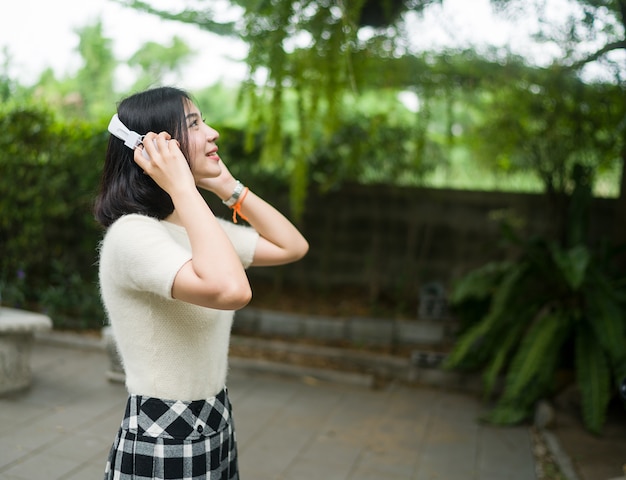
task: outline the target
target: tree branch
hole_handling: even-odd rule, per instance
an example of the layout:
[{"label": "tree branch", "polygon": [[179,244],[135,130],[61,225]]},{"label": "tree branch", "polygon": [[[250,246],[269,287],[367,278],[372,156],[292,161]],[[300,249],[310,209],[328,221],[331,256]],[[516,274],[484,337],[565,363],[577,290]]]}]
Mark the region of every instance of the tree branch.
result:
[{"label": "tree branch", "polygon": [[225,22],[221,23],[213,20],[214,15],[212,10],[196,11],[187,9],[177,13],[153,8],[150,3],[140,0],[113,0],[118,4],[135,10],[140,11],[154,15],[166,20],[171,20],[194,25],[204,30],[223,36],[239,36],[236,31],[234,22]]},{"label": "tree branch", "polygon": [[626,39],[610,43],[595,52],[580,60],[572,64],[567,67],[569,69],[577,70],[585,65],[598,59],[607,53],[614,50],[622,49],[626,49]]}]

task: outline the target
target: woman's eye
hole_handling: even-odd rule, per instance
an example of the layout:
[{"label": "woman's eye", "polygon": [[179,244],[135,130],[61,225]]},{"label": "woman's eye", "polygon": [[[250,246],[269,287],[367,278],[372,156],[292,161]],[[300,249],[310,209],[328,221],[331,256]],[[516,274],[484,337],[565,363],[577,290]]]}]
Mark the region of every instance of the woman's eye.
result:
[{"label": "woman's eye", "polygon": [[189,128],[198,128],[201,124],[205,123],[205,121],[204,117],[196,116],[195,117],[191,122],[189,125]]}]

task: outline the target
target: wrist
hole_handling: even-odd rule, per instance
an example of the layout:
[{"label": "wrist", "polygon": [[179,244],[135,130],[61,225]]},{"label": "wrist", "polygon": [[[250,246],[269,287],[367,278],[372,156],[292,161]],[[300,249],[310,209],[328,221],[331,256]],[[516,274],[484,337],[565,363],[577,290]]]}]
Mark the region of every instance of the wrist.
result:
[{"label": "wrist", "polygon": [[231,193],[227,196],[225,198],[220,196],[224,204],[229,207],[233,207],[239,200],[241,196],[244,191],[245,187],[238,179],[232,185]]},{"label": "wrist", "polygon": [[230,180],[221,184],[219,190],[214,192],[222,201],[227,201],[232,195],[239,181],[232,177]]},{"label": "wrist", "polygon": [[247,217],[241,212],[242,205],[249,191],[249,188],[245,186],[239,181],[237,181],[232,195],[228,199],[222,201],[225,205],[233,210],[233,222],[237,224],[237,214],[244,220],[249,221]]},{"label": "wrist", "polygon": [[236,185],[236,179],[231,176],[230,178],[226,179],[220,179],[217,181],[211,178],[207,179],[202,179],[196,180],[196,184],[198,188],[208,191],[212,193],[222,200],[228,199],[231,195]]},{"label": "wrist", "polygon": [[199,191],[195,188],[191,189],[179,189],[168,192],[176,209],[178,207],[182,204],[189,202],[193,202],[202,197]]}]

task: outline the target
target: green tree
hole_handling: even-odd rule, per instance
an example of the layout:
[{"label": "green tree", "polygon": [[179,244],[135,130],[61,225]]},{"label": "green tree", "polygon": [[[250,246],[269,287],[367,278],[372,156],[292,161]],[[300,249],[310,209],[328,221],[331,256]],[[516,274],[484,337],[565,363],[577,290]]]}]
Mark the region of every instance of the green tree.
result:
[{"label": "green tree", "polygon": [[[77,30],[79,38],[78,52],[82,59],[82,67],[75,73],[58,79],[51,67],[42,72],[36,84],[30,89],[32,97],[40,100],[52,107],[64,118],[98,119],[109,116],[115,103],[123,93],[116,89],[115,74],[120,62],[114,55],[112,48],[112,40],[103,35],[102,22],[98,21]],[[131,90],[143,89],[165,81],[166,75],[179,73],[184,63],[193,53],[189,46],[179,37],[174,37],[168,45],[151,42],[144,43],[127,61],[131,65],[137,67],[138,75]]]},{"label": "green tree", "polygon": [[[547,41],[552,41],[562,48],[564,55],[554,61],[554,68],[564,68],[579,72],[589,65],[596,63],[602,64],[613,72],[614,82],[622,88],[622,98],[617,100],[622,105],[626,104],[626,0],[572,0],[571,4],[579,8],[572,11],[562,28],[556,30],[547,25],[538,33],[539,37]],[[614,125],[616,135],[621,137],[621,161],[620,192],[615,213],[613,240],[617,244],[626,242],[626,225],[623,220],[626,216],[626,116],[622,116]],[[502,8],[513,7],[522,8],[521,13],[525,14],[524,7],[532,9],[539,16],[546,0],[537,0],[531,4],[517,0],[492,0],[493,4]]]},{"label": "green tree", "polygon": [[527,69],[524,74],[494,90],[480,103],[481,113],[480,120],[467,127],[467,136],[473,140],[479,162],[490,164],[491,169],[506,172],[529,170],[537,174],[543,185],[553,216],[552,226],[556,238],[563,240],[566,233],[566,211],[568,207],[568,197],[573,190],[572,176],[574,167],[581,165],[594,172],[591,180],[602,171],[615,171],[615,165],[619,163],[623,142],[620,132],[614,127],[626,116],[626,104],[622,103],[623,91],[618,85],[601,83],[585,84],[573,71],[560,69]]},{"label": "green tree", "polygon": [[77,32],[80,38],[78,50],[83,60],[83,65],[78,71],[75,78],[75,88],[82,102],[85,115],[97,116],[109,112],[115,100],[114,75],[118,63],[114,57],[112,49],[111,39],[104,37],[101,19],[92,24],[81,28]]},{"label": "green tree", "polygon": [[[249,44],[248,60],[249,74],[242,90],[242,98],[246,100],[251,112],[249,146],[261,137],[262,142],[261,161],[267,163],[284,162],[280,165],[291,172],[292,203],[297,211],[301,206],[310,176],[309,163],[319,138],[314,132],[319,126],[328,139],[338,127],[344,96],[354,94],[372,77],[360,77],[357,65],[369,57],[393,56],[402,43],[396,40],[406,37],[402,25],[402,14],[408,10],[420,11],[438,0],[358,0],[349,2],[277,0],[233,0],[229,3],[242,11],[242,22],[218,21],[209,6],[195,10],[169,11],[154,8],[148,3],[136,0],[120,0],[125,5],[169,19],[193,24],[217,34],[237,36]],[[283,129],[291,98],[295,93],[296,129],[289,133]],[[365,41],[360,38],[359,32],[364,29],[372,32]],[[258,77],[265,77],[264,88],[259,88],[257,82]],[[262,137],[255,136],[262,129]]]},{"label": "green tree", "polygon": [[141,46],[130,58],[128,63],[139,68],[141,72],[133,87],[133,90],[141,90],[154,85],[161,84],[166,76],[166,75],[178,72],[188,58],[194,53],[186,43],[179,37],[175,36],[171,41],[169,46],[154,42],[148,42]]},{"label": "green tree", "polygon": [[[540,29],[536,34],[538,39],[548,42],[552,42],[560,46],[564,54],[555,61],[556,64],[576,69],[580,69],[592,62],[602,62],[607,66],[613,66],[612,71],[618,80],[623,81],[624,70],[623,57],[620,65],[620,60],[610,54],[626,49],[626,0],[570,0],[569,4],[570,8],[562,12],[566,17],[565,21],[557,27],[542,21]],[[513,16],[521,16],[531,14],[542,17],[548,3],[547,0],[534,0],[530,3],[526,0],[491,0],[492,4],[500,11]]]},{"label": "green tree", "polygon": [[[148,3],[136,0],[120,0],[125,5],[169,19],[193,24],[217,34],[238,36],[249,44],[249,53],[246,61],[249,67],[249,75],[242,88],[242,96],[250,107],[250,138],[262,139],[262,159],[267,163],[283,162],[292,174],[292,190],[301,191],[294,196],[300,197],[311,175],[310,164],[320,139],[317,130],[327,139],[336,135],[341,126],[342,110],[354,103],[352,97],[361,95],[372,89],[408,89],[419,94],[424,106],[432,99],[445,105],[444,115],[436,120],[446,125],[443,133],[448,151],[453,145],[455,136],[452,132],[460,102],[469,93],[499,88],[527,66],[522,61],[513,57],[488,59],[477,55],[472,51],[417,54],[409,49],[407,33],[410,29],[403,14],[410,10],[420,13],[440,0],[357,0],[349,2],[274,0],[229,0],[230,5],[242,11],[242,22],[220,21],[210,7],[176,11],[155,9]],[[415,118],[415,128],[425,133],[424,122],[426,115]],[[295,128],[286,128],[288,116],[295,111]],[[265,79],[262,88],[257,84],[260,77]],[[499,6],[508,2],[494,0]],[[260,137],[255,134],[260,128],[263,133]]]},{"label": "green tree", "polygon": [[9,67],[11,62],[11,58],[7,47],[2,48],[2,55],[3,59],[0,65],[0,103],[4,103],[10,98],[13,87],[13,81],[10,77],[9,72]]}]

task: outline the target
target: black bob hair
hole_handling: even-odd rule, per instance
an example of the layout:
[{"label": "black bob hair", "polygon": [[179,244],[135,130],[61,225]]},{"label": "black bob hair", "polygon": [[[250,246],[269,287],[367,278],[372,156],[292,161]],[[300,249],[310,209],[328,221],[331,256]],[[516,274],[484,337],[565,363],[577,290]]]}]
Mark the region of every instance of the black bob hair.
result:
[{"label": "black bob hair", "polygon": [[[123,141],[111,135],[109,139],[101,181],[100,190],[95,202],[94,215],[97,221],[104,227],[108,227],[123,215],[136,213],[160,219],[164,219],[173,212],[174,206],[170,196],[136,164],[133,158],[134,151],[124,145]],[[184,105],[192,100],[189,94],[183,90],[171,87],[160,87],[134,94],[120,102],[117,113],[121,122],[128,128],[143,135],[149,132],[159,133],[165,131],[180,143],[183,154],[188,158],[188,144]]]}]

